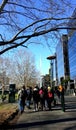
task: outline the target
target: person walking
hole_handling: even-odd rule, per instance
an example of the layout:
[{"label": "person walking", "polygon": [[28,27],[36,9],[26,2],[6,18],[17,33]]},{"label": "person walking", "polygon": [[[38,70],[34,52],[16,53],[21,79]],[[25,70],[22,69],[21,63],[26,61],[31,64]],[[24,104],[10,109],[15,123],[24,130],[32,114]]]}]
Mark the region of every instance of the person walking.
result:
[{"label": "person walking", "polygon": [[61,85],[60,84],[58,88],[60,92],[61,105],[62,109],[62,111],[66,112],[65,111],[65,105],[64,92],[64,87]]},{"label": "person walking", "polygon": [[44,88],[44,106],[45,110],[48,110],[48,90],[46,85]]},{"label": "person walking", "polygon": [[42,86],[39,91],[40,101],[40,106],[42,111],[43,111],[44,103],[44,91]]},{"label": "person walking", "polygon": [[50,111],[51,109],[51,104],[53,100],[53,95],[51,91],[51,87],[48,87],[48,101],[47,99],[48,103],[48,107]]},{"label": "person walking", "polygon": [[39,101],[40,100],[39,95],[39,90],[37,86],[35,86],[33,90],[33,101],[34,107],[34,111],[38,111]]},{"label": "person walking", "polygon": [[21,86],[23,87],[18,91],[18,97],[19,109],[20,113],[23,113],[24,111],[25,105],[25,101],[27,96],[27,92],[25,88],[25,86]]},{"label": "person walking", "polygon": [[26,105],[28,109],[31,109],[30,104],[31,104],[32,94],[32,89],[29,85],[26,91],[27,91],[27,94]]}]

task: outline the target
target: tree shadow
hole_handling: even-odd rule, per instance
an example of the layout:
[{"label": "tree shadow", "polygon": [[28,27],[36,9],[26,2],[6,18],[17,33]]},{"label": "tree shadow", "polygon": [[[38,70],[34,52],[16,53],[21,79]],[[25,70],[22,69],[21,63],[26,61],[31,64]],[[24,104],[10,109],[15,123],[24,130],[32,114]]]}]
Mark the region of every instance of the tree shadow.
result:
[{"label": "tree shadow", "polygon": [[[39,121],[26,123],[13,124],[9,125],[10,124],[5,124],[0,126],[0,130],[5,130],[12,129],[12,130],[16,129],[20,128],[19,129],[23,128],[34,127],[44,125],[45,126],[46,125],[58,123],[62,123],[63,121],[63,123],[67,122],[76,121],[76,117],[72,118],[67,118],[61,119],[51,120]],[[72,130],[72,127],[67,127],[69,128],[63,129],[66,130]],[[73,127],[76,128],[76,125]]]},{"label": "tree shadow", "polygon": [[76,130],[76,125],[72,126],[69,127],[64,129],[65,130]]}]

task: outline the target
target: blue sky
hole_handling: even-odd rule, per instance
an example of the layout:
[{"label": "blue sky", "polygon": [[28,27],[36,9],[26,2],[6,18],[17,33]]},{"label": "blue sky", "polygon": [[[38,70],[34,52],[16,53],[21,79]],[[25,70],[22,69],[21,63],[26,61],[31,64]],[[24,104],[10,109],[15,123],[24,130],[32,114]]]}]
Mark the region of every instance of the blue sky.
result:
[{"label": "blue sky", "polygon": [[[48,74],[49,72],[50,62],[51,61],[47,60],[47,57],[51,55],[52,53],[47,46],[46,44],[46,46],[38,45],[34,44],[32,47],[32,43],[29,47],[29,50],[34,54],[36,63],[37,69],[40,70],[42,75]],[[41,61],[41,67],[40,64],[40,59]],[[44,40],[43,42],[45,42]],[[54,51],[54,50],[53,49],[53,51]]]},{"label": "blue sky", "polygon": [[[47,57],[54,54],[56,50],[56,46],[58,41],[55,40],[57,39],[53,39],[52,41],[51,37],[49,38],[48,39],[46,43],[46,41],[45,39],[40,37],[39,39],[38,37],[38,42],[43,43],[44,43],[44,45],[31,44],[28,46],[29,50],[33,51],[32,52],[35,56],[36,61],[36,65],[39,70],[41,70],[41,72],[42,75],[48,74],[49,72],[50,65],[50,61],[46,59]],[[74,9],[73,8],[69,11],[69,15],[72,14],[72,13]],[[76,0],[71,0],[73,1],[69,1],[72,2],[74,4],[76,4]],[[49,47],[46,45],[48,44],[46,44],[48,42],[50,46],[50,50]],[[41,69],[40,68],[40,56],[41,58]],[[67,32],[63,31],[62,34],[65,34]]]},{"label": "blue sky", "polygon": [[[51,40],[51,37],[50,37],[47,39],[46,39],[43,37],[38,37],[37,39],[36,37],[36,41],[34,38],[34,41],[32,39],[33,42],[37,42],[35,43],[31,43],[30,45],[28,41],[27,45],[28,43],[29,45],[28,48],[29,52],[31,51],[34,55],[35,57],[36,65],[37,69],[40,70],[42,75],[48,74],[49,72],[50,65],[50,61],[46,59],[47,57],[54,54],[55,52],[55,48],[57,43],[56,39]],[[76,4],[76,0],[71,0],[73,1],[71,2]],[[41,59],[41,69],[40,66],[40,57]],[[50,48],[46,45],[49,44],[50,46]],[[2,31],[3,30],[0,30],[0,34]],[[38,43],[42,43],[40,44],[36,44],[38,42]],[[0,4],[1,2],[1,0],[0,0]]]}]

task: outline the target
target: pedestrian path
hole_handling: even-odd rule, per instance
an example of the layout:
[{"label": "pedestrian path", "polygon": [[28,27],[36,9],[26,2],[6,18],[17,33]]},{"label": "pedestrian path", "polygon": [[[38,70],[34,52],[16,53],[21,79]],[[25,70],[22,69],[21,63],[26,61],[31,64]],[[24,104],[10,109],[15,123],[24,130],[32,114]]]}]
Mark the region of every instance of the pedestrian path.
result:
[{"label": "pedestrian path", "polygon": [[70,111],[67,109],[68,110],[64,112],[60,109],[61,108],[57,109],[53,107],[52,110],[53,111],[42,111],[34,112],[33,109],[25,109],[24,113],[21,114],[18,119],[15,125],[12,125],[10,128],[10,130],[76,130],[76,110],[72,111],[74,110]]},{"label": "pedestrian path", "polygon": [[24,124],[24,126],[27,126],[25,128],[29,127],[27,128],[32,129],[30,128],[35,129],[39,129],[43,130],[45,128],[49,127],[49,129],[52,128],[57,130],[57,129],[59,130],[59,126],[60,128],[60,130],[61,130],[61,128],[66,128],[66,125],[68,128],[69,124],[71,126],[73,126],[74,123],[75,127],[75,130],[76,130],[76,114],[73,112],[69,113],[71,112],[68,111],[64,113],[61,109],[57,110],[58,109],[54,109],[51,111],[45,111],[33,112],[31,110],[28,114],[28,110],[27,112],[24,112],[24,114],[20,116],[19,120],[18,120],[17,124]]},{"label": "pedestrian path", "polygon": [[[32,109],[27,109],[26,107],[24,113],[20,114],[17,119],[15,123],[8,127],[8,126],[4,129],[7,130],[76,130],[76,106],[75,104],[76,100],[74,98],[73,100],[75,101],[72,101],[71,98],[69,98],[66,105],[66,109],[65,112],[62,111],[60,106],[52,106],[52,111],[40,111],[34,112],[33,110],[33,106]],[[71,102],[72,102],[72,106],[73,104],[74,106],[69,108],[69,106],[71,106]],[[70,103],[70,99],[71,101]]]}]

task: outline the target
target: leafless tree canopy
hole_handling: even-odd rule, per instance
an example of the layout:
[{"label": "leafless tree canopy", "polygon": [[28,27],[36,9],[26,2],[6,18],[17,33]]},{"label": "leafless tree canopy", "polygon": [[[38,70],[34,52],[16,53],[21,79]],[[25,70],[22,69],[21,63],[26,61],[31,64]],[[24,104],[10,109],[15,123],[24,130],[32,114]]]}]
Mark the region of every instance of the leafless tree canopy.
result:
[{"label": "leafless tree canopy", "polygon": [[[11,57],[5,57],[1,56],[0,59],[0,74],[6,73],[6,74],[9,79],[9,83],[15,83],[16,85],[16,87],[21,87],[23,85],[27,86],[25,87],[29,86],[33,86],[32,87],[38,83],[39,81],[39,73],[35,66],[36,66],[35,64],[35,60],[33,54],[32,54],[24,49],[21,49],[17,50],[13,55],[12,53]],[[1,84],[4,83],[5,87],[6,86],[6,82],[4,82],[5,80],[4,81],[2,82],[0,78],[0,82]],[[5,78],[5,76],[4,74],[4,80]]]},{"label": "leafless tree canopy", "polygon": [[74,17],[71,16],[73,12],[71,12],[75,9],[76,3],[75,3],[70,0],[34,0],[2,0],[2,1],[0,4],[0,54],[2,54],[7,51],[11,49],[16,48],[19,46],[27,47],[27,42],[39,36],[51,33],[52,31],[55,34],[61,30],[64,29],[74,29],[75,31],[76,27],[74,26],[68,26],[68,20],[71,19],[75,20],[76,19],[75,15]]}]

